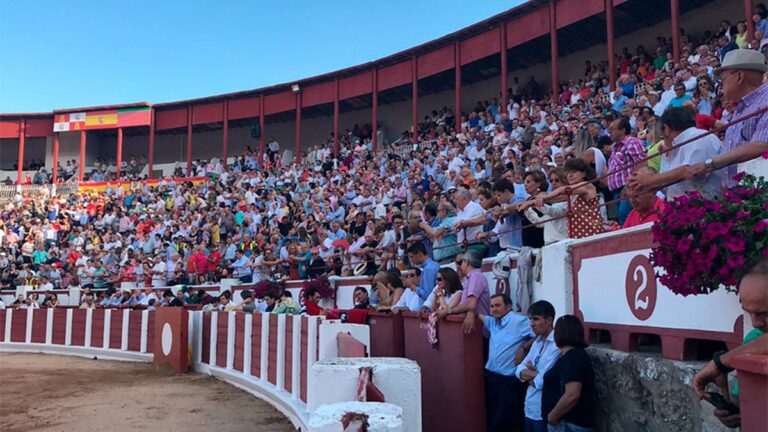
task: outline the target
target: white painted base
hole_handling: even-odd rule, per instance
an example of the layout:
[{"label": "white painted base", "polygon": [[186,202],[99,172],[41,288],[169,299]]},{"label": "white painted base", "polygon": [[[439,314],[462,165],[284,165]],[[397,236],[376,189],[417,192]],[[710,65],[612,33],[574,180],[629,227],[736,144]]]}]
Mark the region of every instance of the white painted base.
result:
[{"label": "white painted base", "polygon": [[313,413],[323,405],[356,401],[356,390],[361,367],[373,367],[373,382],[384,395],[386,402],[399,406],[403,411],[403,431],[418,432],[422,430],[421,393],[421,382],[420,369],[417,363],[411,360],[400,358],[334,358],[319,361],[312,366],[308,379],[308,410]]},{"label": "white painted base", "polygon": [[367,432],[399,432],[404,431],[402,410],[399,406],[388,403],[364,402],[346,402],[323,405],[310,415],[309,432],[345,432],[341,419],[348,413],[366,414],[368,425]]}]

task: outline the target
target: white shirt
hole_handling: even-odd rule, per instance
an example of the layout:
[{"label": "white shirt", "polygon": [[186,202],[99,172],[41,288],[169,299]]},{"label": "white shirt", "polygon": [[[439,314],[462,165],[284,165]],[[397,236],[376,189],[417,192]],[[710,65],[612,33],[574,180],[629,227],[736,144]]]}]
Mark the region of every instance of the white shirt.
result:
[{"label": "white shirt", "polygon": [[[153,273],[152,279],[155,280],[162,280],[162,281],[166,280],[166,266],[165,262],[160,261],[162,262],[157,263],[152,267]],[[156,274],[155,272],[160,272],[160,274]]]},{"label": "white shirt", "polygon": [[422,301],[416,292],[410,288],[406,288],[403,294],[393,308],[406,308],[411,311],[419,311],[422,305]]},{"label": "white shirt", "polygon": [[552,330],[544,341],[540,336],[534,342],[528,354],[525,358],[517,367],[514,374],[520,379],[520,373],[526,369],[526,366],[529,362],[533,364],[533,368],[538,374],[527,387],[524,412],[526,417],[535,420],[541,420],[541,400],[543,385],[544,374],[551,368],[560,356],[560,350],[556,345],[554,339],[554,330]]},{"label": "white shirt", "polygon": [[[684,165],[700,163],[721,153],[724,147],[716,135],[707,135],[688,144],[684,145],[662,155],[661,157],[660,172],[666,172]],[[719,195],[722,182],[722,170],[718,170],[699,177],[695,179],[668,186],[665,192],[669,200],[681,195],[688,191],[702,189],[709,196]],[[708,131],[692,127],[679,134],[672,142],[674,146],[706,133]]]},{"label": "white shirt", "polygon": [[[457,213],[456,222],[461,221],[474,219],[485,214],[485,210],[477,203],[471,201],[462,209],[457,209]],[[463,243],[465,232],[469,241],[475,240],[477,234],[483,231],[482,224],[457,231],[457,242]]]}]

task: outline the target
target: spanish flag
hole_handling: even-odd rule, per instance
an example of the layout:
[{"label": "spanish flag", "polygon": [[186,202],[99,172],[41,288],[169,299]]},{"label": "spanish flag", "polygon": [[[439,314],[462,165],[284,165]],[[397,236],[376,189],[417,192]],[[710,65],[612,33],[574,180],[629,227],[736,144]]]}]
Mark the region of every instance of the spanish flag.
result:
[{"label": "spanish flag", "polygon": [[103,129],[116,127],[118,122],[118,115],[116,110],[111,110],[107,111],[98,111],[86,113],[85,123],[86,129]]}]

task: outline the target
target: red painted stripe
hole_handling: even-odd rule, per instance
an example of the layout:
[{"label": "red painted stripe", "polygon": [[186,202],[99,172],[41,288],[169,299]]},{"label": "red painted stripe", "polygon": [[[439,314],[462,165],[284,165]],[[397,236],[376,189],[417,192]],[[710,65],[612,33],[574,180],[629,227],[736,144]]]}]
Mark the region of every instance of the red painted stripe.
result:
[{"label": "red painted stripe", "polygon": [[128,350],[131,351],[139,352],[141,348],[141,329],[142,315],[143,311],[135,310],[129,312],[129,322],[128,345]]},{"label": "red painted stripe", "polygon": [[5,309],[1,310],[0,311],[0,342],[4,342],[5,334],[6,313]]},{"label": "red painted stripe", "polygon": [[54,312],[52,331],[52,344],[57,345],[65,345],[66,329],[66,310],[56,308]]},{"label": "red painted stripe", "polygon": [[245,321],[245,313],[238,312],[236,313],[235,326],[236,331],[235,338],[234,363],[234,369],[243,373],[244,346],[245,347],[244,341],[245,333],[244,329]]},{"label": "red painted stripe", "polygon": [[154,353],[154,344],[155,336],[154,332],[155,324],[155,312],[148,312],[147,329],[147,353]]},{"label": "red painted stripe", "polygon": [[285,353],[285,388],[289,393],[292,392],[292,374],[293,334],[293,319],[300,319],[300,317],[295,317],[290,315],[286,317],[286,329],[285,344],[286,348]]},{"label": "red painted stripe", "polygon": [[269,383],[276,384],[277,368],[277,315],[270,314],[269,319],[269,332],[268,363],[268,374],[267,378]]},{"label": "red painted stripe", "polygon": [[86,310],[82,309],[74,309],[72,319],[72,331],[71,342],[73,346],[84,346],[85,338]]},{"label": "red painted stripe", "polygon": [[228,322],[230,312],[222,312],[218,314],[217,331],[216,365],[220,367],[226,367],[227,343]]},{"label": "red painted stripe", "polygon": [[112,311],[110,321],[109,348],[112,349],[121,349],[122,333],[123,310],[116,309]]},{"label": "red painted stripe", "polygon": [[253,376],[260,377],[261,373],[261,346],[262,318],[262,314],[257,313],[253,315],[251,342],[252,346],[251,355],[251,373]]},{"label": "red painted stripe", "polygon": [[26,334],[26,330],[27,310],[23,310],[19,309],[14,311],[12,315],[11,328],[11,342],[25,342]]},{"label": "red painted stripe", "polygon": [[45,343],[46,330],[47,320],[47,309],[36,309],[33,313],[33,319],[31,341],[33,343]]},{"label": "red painted stripe", "polygon": [[96,347],[100,348],[103,347],[104,324],[104,320],[105,312],[103,309],[92,309],[91,334],[91,339],[90,346],[96,348]]},{"label": "red painted stripe", "polygon": [[302,316],[301,343],[301,361],[300,384],[300,399],[305,402],[307,401],[307,378],[308,370],[307,366],[308,348],[308,325],[309,321],[306,316]]},{"label": "red painted stripe", "polygon": [[208,364],[210,355],[210,338],[211,312],[203,312],[202,333],[202,363]]}]

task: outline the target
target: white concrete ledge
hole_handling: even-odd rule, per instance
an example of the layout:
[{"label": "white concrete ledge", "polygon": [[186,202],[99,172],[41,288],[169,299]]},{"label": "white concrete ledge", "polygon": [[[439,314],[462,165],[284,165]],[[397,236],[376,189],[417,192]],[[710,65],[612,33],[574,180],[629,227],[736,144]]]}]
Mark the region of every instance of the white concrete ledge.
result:
[{"label": "white concrete ledge", "polygon": [[153,360],[153,355],[148,353],[143,353],[100,348],[59,345],[49,345],[33,343],[26,343],[4,342],[0,344],[0,352],[13,352],[36,353],[74,356],[92,359],[112,360],[146,362],[151,363]]},{"label": "white concrete ledge", "polygon": [[302,401],[292,398],[292,394],[284,390],[278,388],[267,381],[259,379],[251,375],[247,375],[238,371],[214,366],[200,367],[196,366],[196,372],[207,373],[245,391],[270,404],[287,417],[296,428],[304,431],[308,430],[309,418],[309,413],[306,406]]}]

